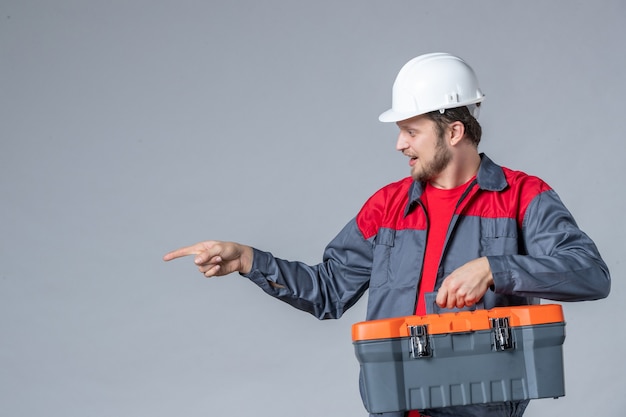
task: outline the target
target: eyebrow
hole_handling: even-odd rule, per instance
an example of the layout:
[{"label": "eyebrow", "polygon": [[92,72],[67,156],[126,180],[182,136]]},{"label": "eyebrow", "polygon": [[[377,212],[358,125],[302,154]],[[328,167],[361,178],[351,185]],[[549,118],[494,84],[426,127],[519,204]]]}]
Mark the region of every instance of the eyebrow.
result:
[{"label": "eyebrow", "polygon": [[400,129],[409,130],[419,130],[419,128],[410,124],[411,123],[398,123],[397,125]]}]

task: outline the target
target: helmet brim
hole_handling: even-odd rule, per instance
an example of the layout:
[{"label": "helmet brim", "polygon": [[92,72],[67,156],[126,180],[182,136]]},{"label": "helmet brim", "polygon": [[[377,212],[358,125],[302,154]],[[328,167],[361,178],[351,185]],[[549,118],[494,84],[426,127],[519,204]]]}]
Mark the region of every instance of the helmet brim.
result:
[{"label": "helmet brim", "polygon": [[[440,110],[446,110],[451,108],[464,107],[468,107],[480,103],[484,100],[485,96],[483,94],[481,97],[461,103],[455,103],[452,105],[439,108],[425,110],[425,111],[412,112],[408,113],[395,111],[393,108],[386,111],[379,115],[379,121],[387,123],[392,122],[397,122],[405,120],[424,114],[429,113],[433,111]],[[477,116],[478,114],[471,111],[474,117],[478,118]]]},{"label": "helmet brim", "polygon": [[380,114],[379,119],[380,122],[388,123],[391,122],[397,122],[421,115],[422,113],[403,113],[397,112],[392,109],[390,109]]}]

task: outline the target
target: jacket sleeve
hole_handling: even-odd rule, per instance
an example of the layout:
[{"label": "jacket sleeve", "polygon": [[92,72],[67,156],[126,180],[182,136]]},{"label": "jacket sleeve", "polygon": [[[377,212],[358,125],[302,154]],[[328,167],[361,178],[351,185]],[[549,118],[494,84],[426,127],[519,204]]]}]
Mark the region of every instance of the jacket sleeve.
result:
[{"label": "jacket sleeve", "polygon": [[600,299],[608,296],[610,289],[610,277],[608,268],[602,259],[594,243],[585,233],[581,231],[570,213],[553,190],[548,190],[537,195],[528,206],[522,225],[522,243],[525,248],[525,255],[488,256],[493,276],[496,293],[511,294],[561,301],[576,301]]},{"label": "jacket sleeve", "polygon": [[289,261],[277,258],[270,253],[255,249],[252,270],[245,276],[255,283],[268,294],[281,300],[299,309],[310,313],[320,319],[338,318],[360,298],[369,286],[372,261],[372,245],[363,236],[353,218],[329,244],[324,251],[323,262],[312,267],[301,262]]}]

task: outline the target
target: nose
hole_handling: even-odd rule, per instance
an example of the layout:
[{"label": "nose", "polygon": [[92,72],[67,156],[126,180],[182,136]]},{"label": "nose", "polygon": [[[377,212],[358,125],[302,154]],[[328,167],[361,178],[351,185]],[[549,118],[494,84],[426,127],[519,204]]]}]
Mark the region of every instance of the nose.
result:
[{"label": "nose", "polygon": [[409,147],[408,143],[404,136],[405,136],[402,131],[401,131],[398,136],[396,144],[396,150],[402,152]]}]

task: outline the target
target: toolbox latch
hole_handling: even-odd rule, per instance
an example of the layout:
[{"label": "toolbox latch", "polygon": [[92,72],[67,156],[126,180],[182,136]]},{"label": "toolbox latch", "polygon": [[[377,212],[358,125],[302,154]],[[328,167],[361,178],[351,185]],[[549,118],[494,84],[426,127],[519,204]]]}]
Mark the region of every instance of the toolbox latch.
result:
[{"label": "toolbox latch", "polygon": [[416,325],[414,326],[409,326],[410,342],[410,350],[411,358],[415,359],[425,357],[431,357],[431,351],[428,340],[428,331],[426,325]]},{"label": "toolbox latch", "polygon": [[491,323],[493,338],[493,345],[496,351],[501,351],[508,350],[513,348],[513,342],[511,336],[511,330],[509,324],[509,317],[505,317],[501,318],[490,318]]}]

